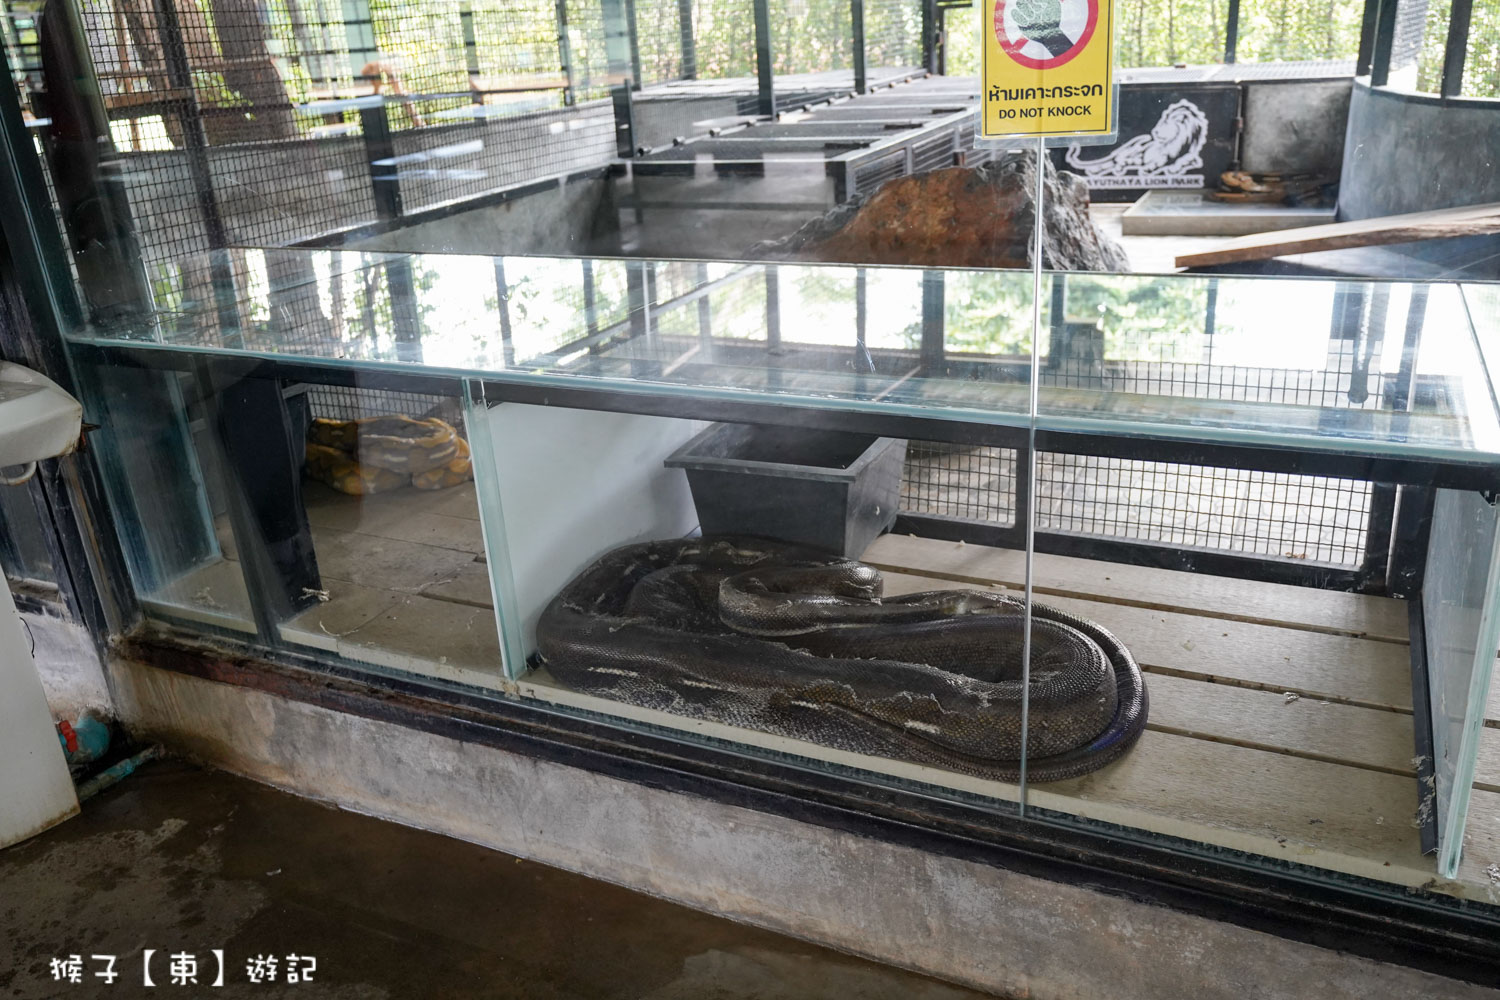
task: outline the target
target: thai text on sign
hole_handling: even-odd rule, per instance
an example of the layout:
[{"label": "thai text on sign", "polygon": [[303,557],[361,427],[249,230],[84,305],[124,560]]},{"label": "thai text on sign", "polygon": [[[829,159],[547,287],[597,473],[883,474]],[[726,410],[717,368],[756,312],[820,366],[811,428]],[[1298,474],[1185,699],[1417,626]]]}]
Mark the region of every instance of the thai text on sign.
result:
[{"label": "thai text on sign", "polygon": [[981,15],[982,51],[981,138],[1108,135],[1115,131],[1113,69],[1113,0],[982,0]]}]

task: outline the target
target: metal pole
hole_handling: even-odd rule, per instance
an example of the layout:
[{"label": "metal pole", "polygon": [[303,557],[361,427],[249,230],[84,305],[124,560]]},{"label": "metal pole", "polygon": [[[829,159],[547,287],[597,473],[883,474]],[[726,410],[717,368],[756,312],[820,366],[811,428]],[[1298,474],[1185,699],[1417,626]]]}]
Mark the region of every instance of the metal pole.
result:
[{"label": "metal pole", "polygon": [[1388,82],[1397,25],[1398,0],[1381,0],[1376,20],[1371,69],[1370,73],[1372,86],[1385,86]]},{"label": "metal pole", "polygon": [[571,106],[576,102],[574,72],[572,63],[571,46],[569,35],[567,8],[567,0],[556,0],[555,7],[560,67],[566,79],[563,100],[565,106]]},{"label": "metal pole", "polygon": [[628,33],[632,79],[631,84],[631,90],[639,90],[642,85],[642,66],[640,52],[636,7],[635,0],[625,0],[625,11]]},{"label": "metal pole", "polygon": [[1237,46],[1239,27],[1240,0],[1229,0],[1226,22],[1225,48],[1224,63],[1231,65],[1236,62]]},{"label": "metal pole", "polygon": [[[710,295],[704,294],[697,301],[699,336],[699,342],[702,360],[707,364],[713,361],[713,344],[712,305]],[[699,287],[707,288],[711,280],[707,263],[699,263],[696,268],[696,277]]]},{"label": "metal pole", "polygon": [[850,0],[853,52],[854,86],[856,93],[865,93],[867,89],[867,58],[864,7],[864,0]]},{"label": "metal pole", "polygon": [[615,117],[617,153],[623,158],[633,156],[635,148],[632,92],[638,82],[638,53],[634,47],[633,0],[603,0],[602,7],[608,77]]},{"label": "metal pole", "polygon": [[692,18],[692,0],[678,0],[679,25],[681,56],[681,79],[692,80],[697,78],[696,43]]},{"label": "metal pole", "polygon": [[1452,0],[1449,28],[1446,42],[1440,91],[1441,96],[1448,97],[1462,96],[1463,78],[1473,5],[1473,0]]},{"label": "metal pole", "polygon": [[924,377],[932,377],[945,361],[945,272],[938,270],[924,270],[922,276],[920,364]]},{"label": "metal pole", "polygon": [[1356,76],[1366,76],[1370,74],[1372,64],[1376,22],[1379,14],[1380,0],[1365,0],[1362,12],[1361,31],[1356,63]]},{"label": "metal pole", "polygon": [[372,107],[362,107],[359,112],[362,135],[371,182],[373,200],[379,218],[387,221],[399,218],[403,211],[395,146],[388,119],[387,106],[382,103]]},{"label": "metal pole", "polygon": [[758,113],[765,116],[774,116],[776,112],[776,103],[774,89],[773,51],[770,19],[769,0],[754,0],[754,18],[756,38],[758,89]]},{"label": "metal pole", "polygon": [[922,67],[932,73],[938,72],[939,47],[940,47],[939,30],[940,18],[936,0],[923,0],[922,11]]},{"label": "metal pole", "polygon": [[1040,362],[1038,352],[1041,329],[1042,262],[1043,256],[1045,139],[1038,137],[1035,148],[1035,177],[1032,245],[1033,305],[1029,395],[1028,441],[1024,456],[1017,455],[1018,465],[1024,462],[1025,477],[1018,466],[1017,518],[1021,517],[1020,504],[1024,480],[1027,503],[1024,525],[1025,549],[1021,689],[1021,744],[1019,758],[1019,814],[1025,817],[1028,793],[1027,782],[1029,735],[1029,706],[1033,617],[1032,613],[1035,536],[1035,513],[1031,498],[1036,476],[1036,436],[1039,401]]},{"label": "metal pole", "polygon": [[493,260],[493,267],[497,292],[497,308],[500,323],[503,365],[507,368],[513,368],[515,364],[515,354],[513,341],[511,317],[509,310],[509,292],[503,257],[497,256]]}]

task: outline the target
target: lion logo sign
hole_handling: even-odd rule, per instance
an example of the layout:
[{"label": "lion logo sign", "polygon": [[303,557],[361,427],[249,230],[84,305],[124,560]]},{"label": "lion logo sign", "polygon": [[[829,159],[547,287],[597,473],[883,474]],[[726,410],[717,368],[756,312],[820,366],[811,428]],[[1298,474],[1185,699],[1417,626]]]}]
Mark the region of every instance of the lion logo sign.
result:
[{"label": "lion logo sign", "polygon": [[1187,100],[1179,100],[1166,108],[1148,134],[1137,135],[1118,145],[1105,156],[1090,160],[1082,159],[1078,145],[1070,146],[1065,155],[1066,163],[1085,177],[1091,187],[1202,187],[1204,182],[1202,152],[1207,139],[1208,119],[1196,105]]}]

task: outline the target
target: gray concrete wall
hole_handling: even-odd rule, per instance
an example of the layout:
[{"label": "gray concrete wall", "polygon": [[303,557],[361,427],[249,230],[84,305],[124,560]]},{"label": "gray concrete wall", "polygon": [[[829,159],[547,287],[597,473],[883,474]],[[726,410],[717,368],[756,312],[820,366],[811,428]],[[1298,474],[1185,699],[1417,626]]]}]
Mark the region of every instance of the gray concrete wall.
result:
[{"label": "gray concrete wall", "polygon": [[635,144],[656,147],[670,144],[674,138],[704,135],[709,127],[706,123],[711,120],[730,118],[738,115],[739,101],[735,96],[717,97],[682,97],[647,99],[638,99],[634,105],[635,125],[636,129]]},{"label": "gray concrete wall", "polygon": [[1351,98],[1339,208],[1340,218],[1357,219],[1500,201],[1500,101],[1447,101],[1373,88],[1356,81]]},{"label": "gray concrete wall", "polygon": [[441,218],[409,225],[373,236],[351,240],[342,247],[357,250],[483,254],[609,255],[619,253],[618,219],[613,182],[603,178],[587,178],[559,184],[502,203],[454,212]]},{"label": "gray concrete wall", "polygon": [[1197,1000],[1367,1000],[1372,997],[1421,997],[1427,1000],[1498,1000],[1492,991],[1115,896],[909,848],[343,714],[257,692],[124,662],[113,664],[122,715],[138,733],[240,774],[364,813],[435,831],[620,884],[714,913],[976,987],[1037,1000],[1193,998]]},{"label": "gray concrete wall", "polygon": [[1353,79],[1336,80],[1251,82],[1244,85],[1243,129],[1240,154],[1243,169],[1250,172],[1313,173],[1338,178],[1342,162]]}]

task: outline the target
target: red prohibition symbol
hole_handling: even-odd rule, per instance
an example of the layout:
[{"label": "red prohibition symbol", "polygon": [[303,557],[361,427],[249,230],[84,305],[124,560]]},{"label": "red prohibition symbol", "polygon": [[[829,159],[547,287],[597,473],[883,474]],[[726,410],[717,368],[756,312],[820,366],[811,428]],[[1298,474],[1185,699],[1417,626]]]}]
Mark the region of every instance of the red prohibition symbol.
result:
[{"label": "red prohibition symbol", "polygon": [[993,25],[995,37],[1006,54],[1019,65],[1036,69],[1054,69],[1067,63],[1086,48],[1096,29],[1099,16],[1099,0],[996,0]]}]

